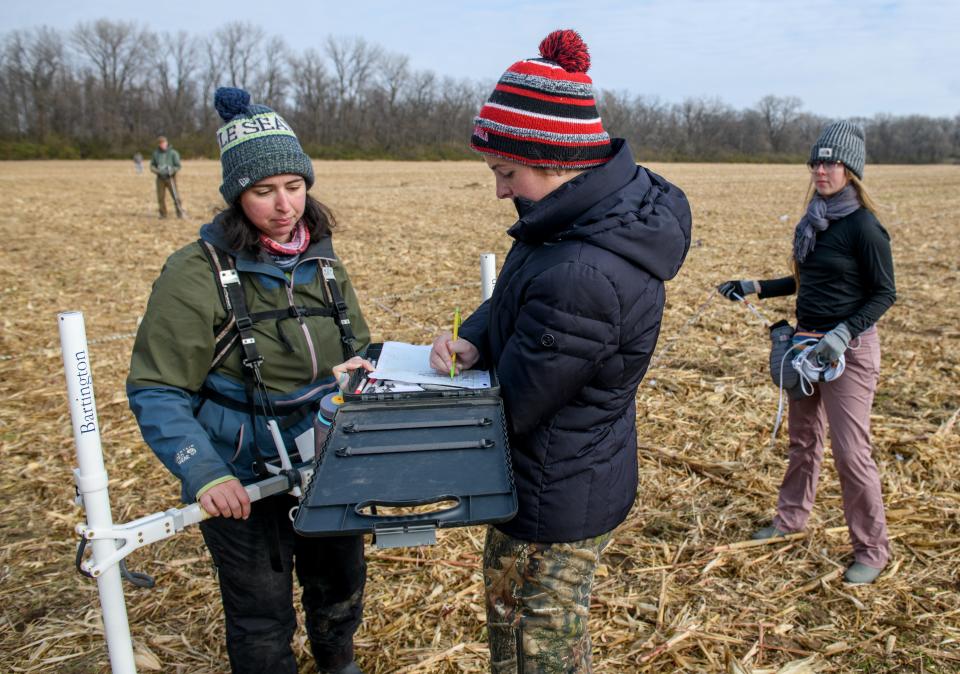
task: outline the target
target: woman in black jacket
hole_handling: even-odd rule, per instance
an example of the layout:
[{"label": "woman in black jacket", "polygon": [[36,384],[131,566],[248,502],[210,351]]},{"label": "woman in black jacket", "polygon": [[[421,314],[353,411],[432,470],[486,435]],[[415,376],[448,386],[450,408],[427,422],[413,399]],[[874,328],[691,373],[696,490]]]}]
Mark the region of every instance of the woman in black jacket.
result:
[{"label": "woman in black jacket", "polygon": [[517,62],[506,71],[476,119],[470,147],[481,153],[495,176],[497,198],[513,198],[520,217],[507,232],[515,241],[499,275],[493,295],[463,325],[455,341],[448,332],[435,339],[430,363],[441,372],[449,371],[453,352],[457,369],[496,367],[505,404],[519,509],[514,520],[489,529],[484,554],[488,630],[493,672],[590,671],[590,643],[587,620],[594,570],[614,528],[624,520],[634,500],[637,482],[635,395],[657,341],[664,303],[664,282],[677,274],[690,244],[691,215],[687,199],[678,188],[636,164],[624,140],[608,138],[595,107],[586,46],[574,31],[555,31],[540,44],[541,57]]},{"label": "woman in black jacket", "polygon": [[726,281],[717,289],[732,301],[755,292],[761,298],[796,294],[797,333],[810,341],[819,339],[808,355],[823,365],[837,364],[843,355],[844,368],[839,378],[815,384],[812,395],[789,401],[789,463],[779,494],[777,513],[772,525],[756,531],[752,538],[763,539],[803,530],[813,505],[823,453],[825,424],[829,422],[832,449],[840,481],[845,515],[854,549],[854,562],[843,575],[848,583],[872,583],[889,560],[889,548],[879,474],[870,450],[870,412],[879,376],[880,348],[875,322],[897,299],[889,235],[877,219],[875,208],[862,183],[865,154],[864,134],[859,126],[842,120],[826,127],[812,148],[808,166],[811,172],[807,211],[795,229],[793,250],[794,274],[780,279]]}]

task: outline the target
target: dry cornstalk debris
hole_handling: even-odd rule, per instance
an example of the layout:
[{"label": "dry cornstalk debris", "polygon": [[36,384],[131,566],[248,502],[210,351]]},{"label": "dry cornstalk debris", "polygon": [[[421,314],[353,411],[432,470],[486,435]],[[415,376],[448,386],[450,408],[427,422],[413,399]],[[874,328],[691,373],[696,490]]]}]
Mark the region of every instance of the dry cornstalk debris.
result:
[{"label": "dry cornstalk debris", "polygon": [[[726,279],[785,275],[792,220],[778,217],[799,209],[806,171],[800,166],[694,165],[666,164],[652,167],[683,187],[693,204],[696,242],[679,277],[669,284],[659,352],[637,396],[639,483],[636,506],[604,554],[590,613],[596,672],[955,672],[960,666],[960,445],[956,411],[960,406],[960,277],[955,249],[960,209],[960,167],[868,166],[867,183],[882,205],[881,219],[892,235],[899,300],[880,325],[884,356],[871,429],[893,541],[894,562],[873,587],[843,587],[836,572],[851,560],[836,474],[828,451],[810,527],[803,534],[762,544],[748,542],[751,531],[770,522],[787,453],[785,434],[769,445],[777,399],[766,373],[766,332],[742,306],[713,298],[711,287]],[[217,205],[218,163],[190,160],[182,173],[181,192],[192,220],[156,221],[151,181],[136,176],[125,162],[24,162],[0,164],[1,229],[5,243],[0,271],[0,430],[3,446],[0,533],[0,661],[7,672],[105,672],[108,668],[95,585],[74,572],[76,508],[71,473],[75,462],[56,327],[56,311],[82,309],[86,317],[115,521],[125,521],[174,506],[179,488],[143,444],[122,392],[132,338],[152,282],[168,253],[196,238],[196,229]],[[494,200],[490,173],[481,163],[317,162],[314,194],[332,207],[341,225],[334,241],[361,295],[375,338],[425,342],[447,325],[454,305],[470,310],[479,302],[478,253],[492,250],[502,264],[513,207]],[[356,641],[359,661],[368,672],[487,672],[481,572],[482,528],[442,531],[436,547],[370,552],[365,619]],[[192,531],[132,554],[129,568],[156,576],[154,590],[127,590],[129,618],[141,670],[196,674],[225,671],[221,611],[211,564],[198,532]],[[764,301],[763,312],[774,319],[791,316],[790,299]],[[301,628],[294,648],[305,672],[311,664],[308,645]]]}]

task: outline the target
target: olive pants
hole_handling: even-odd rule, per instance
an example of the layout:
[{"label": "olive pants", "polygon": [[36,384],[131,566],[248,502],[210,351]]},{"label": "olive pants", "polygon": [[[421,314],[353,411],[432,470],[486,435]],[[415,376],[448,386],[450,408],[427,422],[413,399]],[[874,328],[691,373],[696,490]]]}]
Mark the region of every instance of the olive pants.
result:
[{"label": "olive pants", "polygon": [[166,192],[169,191],[176,210],[177,217],[182,219],[183,215],[182,207],[179,198],[179,193],[177,189],[175,176],[167,177],[156,176],[156,187],[159,215],[162,218],[166,218],[168,214],[166,203]]}]

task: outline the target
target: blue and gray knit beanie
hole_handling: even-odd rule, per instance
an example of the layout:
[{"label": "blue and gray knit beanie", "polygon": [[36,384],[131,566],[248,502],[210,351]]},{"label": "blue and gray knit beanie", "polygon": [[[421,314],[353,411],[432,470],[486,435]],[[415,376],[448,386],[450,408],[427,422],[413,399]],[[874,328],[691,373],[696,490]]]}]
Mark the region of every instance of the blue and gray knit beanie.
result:
[{"label": "blue and gray knit beanie", "polygon": [[308,189],[314,184],[314,173],[310,159],[304,152],[292,128],[277,113],[267,106],[250,103],[249,92],[237,88],[221,87],[215,91],[214,106],[225,123],[216,132],[221,155],[222,175],[221,193],[228,204],[233,204],[245,190],[264,178],[284,174],[303,175]]},{"label": "blue and gray knit beanie", "polygon": [[818,161],[840,161],[861,180],[863,176],[865,157],[865,138],[864,131],[860,125],[846,120],[842,120],[830,124],[825,127],[812,147],[809,160],[811,164]]}]

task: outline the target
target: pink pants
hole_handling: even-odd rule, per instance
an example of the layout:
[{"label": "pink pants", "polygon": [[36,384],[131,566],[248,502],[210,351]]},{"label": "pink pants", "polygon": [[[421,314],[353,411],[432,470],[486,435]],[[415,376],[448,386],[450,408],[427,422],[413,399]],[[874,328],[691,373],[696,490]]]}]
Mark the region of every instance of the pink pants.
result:
[{"label": "pink pants", "polygon": [[880,348],[876,328],[872,327],[853,341],[845,353],[846,369],[838,379],[816,385],[812,396],[789,402],[789,463],[779,494],[777,513],[773,524],[780,530],[791,532],[803,530],[813,507],[824,447],[825,425],[829,422],[831,445],[841,487],[844,512],[854,550],[855,560],[871,567],[883,568],[889,557],[889,545],[878,469],[871,455],[870,433],[870,413],[879,376]]}]

